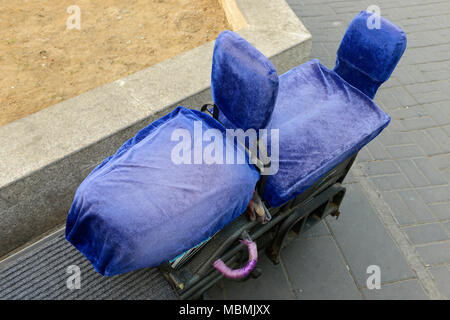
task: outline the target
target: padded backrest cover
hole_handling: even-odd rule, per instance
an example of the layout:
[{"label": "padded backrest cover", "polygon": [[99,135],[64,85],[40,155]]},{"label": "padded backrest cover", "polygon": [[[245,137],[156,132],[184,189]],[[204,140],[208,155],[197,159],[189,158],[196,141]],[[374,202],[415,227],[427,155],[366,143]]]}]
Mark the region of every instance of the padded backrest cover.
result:
[{"label": "padded backrest cover", "polygon": [[227,30],[222,32],[216,39],[213,56],[211,86],[213,100],[220,110],[235,127],[245,130],[252,128],[256,130],[266,127],[270,120],[278,92],[278,75],[272,63],[259,51],[244,39],[235,33]]},{"label": "padded backrest cover", "polygon": [[[346,32],[338,50],[336,64],[334,71],[352,85],[360,90],[373,99],[379,86],[389,78],[394,69],[401,57],[406,47],[407,40],[404,31],[400,28],[386,19],[380,16],[372,16],[374,13],[363,11],[353,19]],[[380,19],[379,29],[375,28],[369,28],[372,20],[378,18]]]}]

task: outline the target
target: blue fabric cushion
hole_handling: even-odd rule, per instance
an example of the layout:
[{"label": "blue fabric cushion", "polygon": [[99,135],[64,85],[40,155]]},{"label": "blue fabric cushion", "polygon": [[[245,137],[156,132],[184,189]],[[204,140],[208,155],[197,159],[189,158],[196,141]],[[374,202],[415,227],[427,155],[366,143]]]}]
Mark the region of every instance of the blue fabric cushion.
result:
[{"label": "blue fabric cushion", "polygon": [[278,92],[278,76],[276,70],[270,61],[254,47],[244,39],[231,31],[223,31],[218,37],[215,43],[212,68],[211,87],[213,100],[220,110],[232,123],[232,127],[246,130],[250,128],[257,130],[266,126],[270,120]]},{"label": "blue fabric cushion", "polygon": [[[66,228],[66,238],[89,259],[100,274],[110,276],[140,268],[156,266],[167,261],[211,236],[245,211],[260,175],[253,165],[195,164],[176,164],[171,161],[171,153],[180,141],[172,141],[171,136],[175,129],[185,129],[198,141],[194,134],[194,121],[201,121],[204,133],[207,129],[216,129],[224,134],[225,130],[223,126],[211,117],[198,111],[178,107],[174,111],[144,128],[133,138],[128,141],[112,156],[103,161],[84,181],[78,188],[68,216]],[[190,150],[192,157],[194,152],[194,144],[192,141]],[[235,151],[241,147],[234,144]]]},{"label": "blue fabric cushion", "polygon": [[360,91],[342,79],[339,75],[320,64],[318,60],[312,60],[280,76],[280,85],[278,97],[269,129],[279,129],[280,153],[277,173],[268,177],[266,188],[263,197],[272,206],[279,206],[303,192],[329,171],[342,161],[359,150],[381,132],[383,128],[387,126],[390,120],[389,116],[384,112],[370,99]]},{"label": "blue fabric cushion", "polygon": [[371,13],[363,11],[352,20],[345,34],[338,50],[335,70],[343,79],[363,92],[372,99],[380,85],[388,79],[396,66],[406,48],[407,41],[406,36],[403,30],[394,24],[380,16],[380,28],[369,29],[367,25],[369,19],[374,19]]}]

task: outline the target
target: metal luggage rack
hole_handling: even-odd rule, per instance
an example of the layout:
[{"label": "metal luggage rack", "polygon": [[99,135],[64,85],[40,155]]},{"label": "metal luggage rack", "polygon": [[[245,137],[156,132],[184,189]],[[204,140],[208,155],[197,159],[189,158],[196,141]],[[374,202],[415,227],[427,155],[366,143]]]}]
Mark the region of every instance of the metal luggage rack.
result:
[{"label": "metal luggage rack", "polygon": [[[272,218],[267,224],[262,224],[256,221],[250,221],[247,214],[242,215],[215,235],[182,265],[173,268],[169,263],[160,266],[160,270],[172,286],[180,299],[196,299],[201,298],[203,293],[211,287],[224,276],[212,266],[215,260],[221,259],[231,267],[237,267],[244,264],[249,257],[245,246],[238,240],[249,238],[257,243],[259,253],[265,253],[274,264],[278,264],[281,250],[287,243],[289,234],[299,235],[313,226],[329,215],[339,217],[339,207],[345,195],[345,188],[341,184],[355,160],[357,153],[342,162],[313,185],[300,195],[281,206],[268,208]],[[250,275],[255,279],[261,274],[260,268],[255,268]]]}]

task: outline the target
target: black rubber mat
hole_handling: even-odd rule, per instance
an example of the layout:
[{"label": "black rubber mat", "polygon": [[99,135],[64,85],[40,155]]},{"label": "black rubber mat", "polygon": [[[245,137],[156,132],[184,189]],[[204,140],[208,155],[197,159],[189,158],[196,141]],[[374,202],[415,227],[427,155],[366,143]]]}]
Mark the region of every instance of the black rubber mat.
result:
[{"label": "black rubber mat", "polygon": [[[97,273],[87,259],[64,239],[64,229],[42,240],[0,263],[0,300],[35,299],[67,300],[104,299],[177,299],[170,285],[157,269],[144,269],[113,277],[104,277]],[[77,268],[69,266],[78,266],[80,271],[80,289],[73,288],[73,283],[74,272],[68,272],[68,268],[77,270]]]}]

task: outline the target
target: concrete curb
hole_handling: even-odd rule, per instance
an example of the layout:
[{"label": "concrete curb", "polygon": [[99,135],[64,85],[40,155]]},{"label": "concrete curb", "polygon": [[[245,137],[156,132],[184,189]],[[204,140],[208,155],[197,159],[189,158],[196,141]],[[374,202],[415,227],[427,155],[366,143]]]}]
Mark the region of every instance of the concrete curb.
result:
[{"label": "concrete curb", "polygon": [[[0,173],[0,256],[6,255],[52,229],[63,224],[77,187],[92,169],[105,158],[115,152],[119,146],[147,124],[167,113],[177,105],[197,107],[211,100],[210,85],[211,57],[214,43],[210,42],[112,83],[97,88],[31,115],[0,127]],[[309,55],[311,47],[311,35],[291,10],[284,0],[235,0],[248,25],[237,32],[271,59],[280,74],[305,61]]]}]

